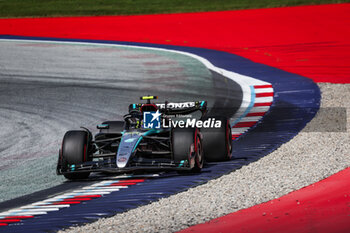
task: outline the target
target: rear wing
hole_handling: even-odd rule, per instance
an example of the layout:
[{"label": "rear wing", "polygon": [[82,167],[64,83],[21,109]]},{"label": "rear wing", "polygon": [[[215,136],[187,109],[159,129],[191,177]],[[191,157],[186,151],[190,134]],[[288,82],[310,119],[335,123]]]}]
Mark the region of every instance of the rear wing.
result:
[{"label": "rear wing", "polygon": [[[203,117],[207,110],[207,101],[203,101],[185,102],[176,102],[178,103],[172,102],[167,102],[167,101],[164,103],[155,103],[160,112],[166,115],[183,115],[190,114],[197,111],[201,111]],[[142,103],[138,104],[130,104],[129,107],[129,112],[132,110],[138,110],[142,109],[140,108],[145,104]]]},{"label": "rear wing", "polygon": [[179,114],[183,115],[192,113],[197,111],[201,111],[203,116],[206,113],[207,109],[207,101],[196,101],[194,102],[181,102],[179,103],[167,102],[160,104],[156,104],[159,109],[160,112],[166,115],[170,115]]}]

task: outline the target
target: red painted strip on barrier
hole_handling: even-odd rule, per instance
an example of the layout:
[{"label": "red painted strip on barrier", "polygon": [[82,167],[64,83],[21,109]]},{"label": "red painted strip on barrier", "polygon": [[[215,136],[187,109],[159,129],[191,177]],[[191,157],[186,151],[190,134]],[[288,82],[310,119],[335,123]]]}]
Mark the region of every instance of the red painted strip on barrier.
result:
[{"label": "red painted strip on barrier", "polygon": [[254,107],[265,106],[271,106],[272,104],[272,102],[268,102],[264,103],[256,103],[255,102]]},{"label": "red painted strip on barrier", "polygon": [[26,219],[35,217],[33,216],[6,216],[5,219],[14,219],[12,218],[17,219]]},{"label": "red painted strip on barrier", "polygon": [[281,232],[288,233],[300,233],[315,232],[322,233],[345,232],[350,232],[350,193],[349,189],[350,185],[350,168],[348,168],[328,178],[277,199],[215,219],[203,224],[197,225],[181,231],[181,233],[206,232],[235,232],[240,233],[246,232],[277,233]]},{"label": "red painted strip on barrier", "polygon": [[[350,31],[347,26],[350,22],[350,4],[338,4],[262,9],[215,12],[176,14],[125,16],[71,17],[27,18],[0,19],[0,34],[46,37],[125,41],[198,47],[225,51],[245,57],[253,61],[261,63],[310,78],[318,82],[350,83]],[[228,28],[235,28],[229,31]]]},{"label": "red painted strip on barrier", "polygon": [[274,93],[272,92],[268,92],[270,93],[256,93],[256,97],[273,97]]},{"label": "red painted strip on barrier", "polygon": [[254,85],[255,90],[256,89],[267,88],[272,88],[272,85]]},{"label": "red painted strip on barrier", "polygon": [[234,140],[241,136],[243,134],[239,133],[241,134],[232,134],[232,140]]},{"label": "red painted strip on barrier", "polygon": [[18,219],[0,219],[0,223],[12,223],[19,222],[22,220]]},{"label": "red painted strip on barrier", "polygon": [[253,113],[249,113],[245,116],[247,117],[254,116],[263,116],[267,113],[265,112],[257,112]]},{"label": "red painted strip on barrier", "polygon": [[64,201],[88,201],[93,199],[91,198],[69,198],[67,199],[62,200]]},{"label": "red painted strip on barrier", "polygon": [[80,195],[78,196],[73,197],[75,198],[97,198],[103,196],[101,195]]},{"label": "red painted strip on barrier", "polygon": [[126,186],[135,185],[138,183],[114,183],[110,185],[107,186]]},{"label": "red painted strip on barrier", "polygon": [[0,226],[8,226],[8,224],[6,223],[0,223]]},{"label": "red painted strip on barrier", "polygon": [[128,180],[119,180],[118,182],[122,183],[125,182],[123,183],[136,182],[134,183],[139,182],[143,182],[146,180],[144,179],[132,179]]},{"label": "red painted strip on barrier", "polygon": [[257,123],[256,121],[252,122],[240,122],[233,126],[233,128],[238,128],[247,127],[251,127]]}]

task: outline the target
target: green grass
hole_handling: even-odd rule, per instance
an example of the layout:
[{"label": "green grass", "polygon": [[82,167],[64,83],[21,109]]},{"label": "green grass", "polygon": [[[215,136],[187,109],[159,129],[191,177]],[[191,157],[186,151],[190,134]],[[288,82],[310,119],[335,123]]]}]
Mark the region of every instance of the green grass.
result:
[{"label": "green grass", "polygon": [[0,17],[32,17],[55,16],[107,15],[127,15],[144,14],[167,13],[189,12],[214,11],[242,9],[262,8],[303,5],[334,3],[350,2],[350,0],[0,0]]}]

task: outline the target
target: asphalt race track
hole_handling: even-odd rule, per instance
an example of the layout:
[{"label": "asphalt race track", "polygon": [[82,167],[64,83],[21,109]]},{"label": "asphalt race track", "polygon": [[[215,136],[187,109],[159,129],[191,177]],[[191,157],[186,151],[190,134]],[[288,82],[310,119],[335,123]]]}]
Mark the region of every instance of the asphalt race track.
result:
[{"label": "asphalt race track", "polygon": [[[231,115],[239,107],[242,94],[237,86],[233,82],[229,85],[220,85],[222,76],[214,75],[202,64],[196,60],[187,56],[165,52],[121,47],[116,48],[108,46],[60,44],[53,43],[13,42],[0,41],[0,119],[2,123],[0,150],[0,175],[2,179],[0,186],[0,202],[5,201],[61,184],[66,180],[61,176],[56,176],[55,171],[58,150],[65,131],[78,128],[84,126],[96,132],[95,125],[105,120],[120,119],[125,114],[130,103],[138,102],[141,95],[150,94],[158,95],[160,100],[185,101],[207,99],[210,106],[223,107],[217,104],[221,101],[229,103],[231,108]],[[69,183],[63,186],[69,188]],[[75,188],[79,185],[74,183]]]}]

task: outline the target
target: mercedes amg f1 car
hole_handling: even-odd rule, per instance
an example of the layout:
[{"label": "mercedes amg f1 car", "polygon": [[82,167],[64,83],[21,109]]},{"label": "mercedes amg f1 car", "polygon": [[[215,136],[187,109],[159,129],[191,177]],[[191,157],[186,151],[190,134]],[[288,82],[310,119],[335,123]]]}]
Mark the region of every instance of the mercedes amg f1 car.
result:
[{"label": "mercedes amg f1 car", "polygon": [[[94,137],[88,129],[82,127],[83,130],[72,130],[65,133],[59,155],[57,167],[57,175],[63,175],[70,180],[87,178],[91,172],[123,173],[139,171],[174,170],[181,172],[200,172],[203,166],[204,161],[224,161],[231,159],[231,129],[228,118],[221,116],[207,117],[207,101],[202,101],[175,103],[151,103],[157,96],[145,96],[140,98],[147,103],[130,104],[128,113],[124,117],[124,121],[107,121],[97,125],[98,132]],[[173,121],[176,117],[188,115],[196,112],[200,115],[199,120],[191,119],[180,122]]]}]

